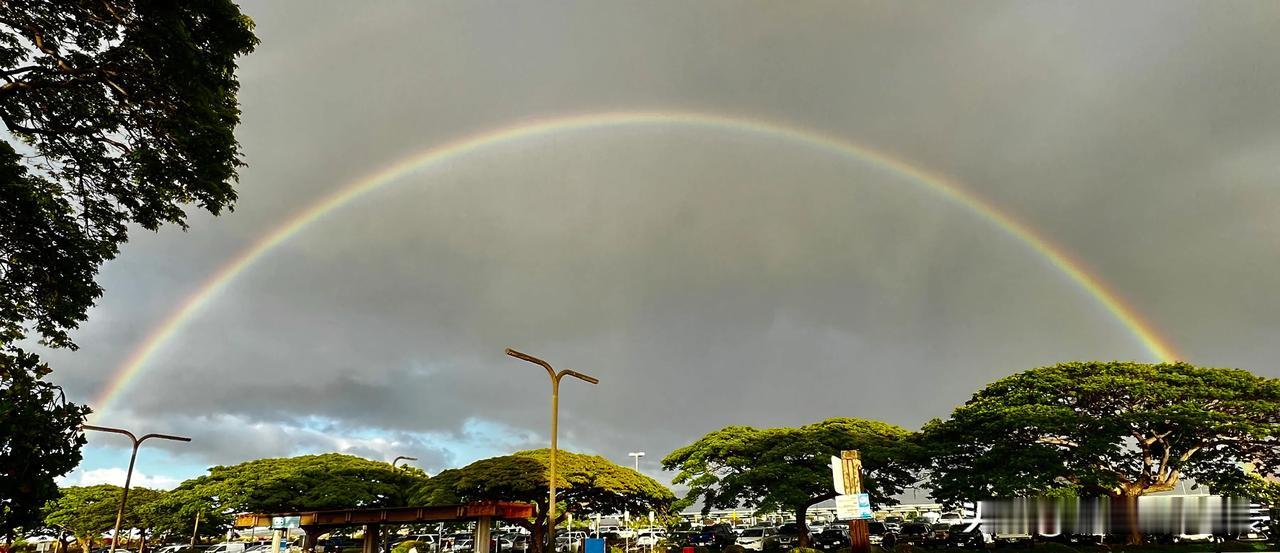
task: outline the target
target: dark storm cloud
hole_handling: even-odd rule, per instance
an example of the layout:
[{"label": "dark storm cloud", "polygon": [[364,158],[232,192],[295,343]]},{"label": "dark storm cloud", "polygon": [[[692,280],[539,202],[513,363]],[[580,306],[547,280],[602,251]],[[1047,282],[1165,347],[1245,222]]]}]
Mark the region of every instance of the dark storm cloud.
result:
[{"label": "dark storm cloud", "polygon": [[[171,341],[120,403],[117,418],[201,435],[186,454],[219,463],[307,451],[342,450],[379,458],[415,452],[432,471],[493,452],[534,446],[546,438],[547,382],[539,370],[501,355],[511,345],[601,377],[599,388],[567,381],[562,399],[564,443],[626,462],[625,452],[643,448],[651,471],[665,452],[723,424],[798,425],[834,415],[877,418],[911,427],[946,412],[984,382],[1027,367],[1080,358],[1148,358],[1130,334],[1044,260],[991,223],[894,174],[766,137],[673,127],[571,133],[479,151],[385,188],[333,213],[253,266]],[[1005,3],[599,4],[519,5],[491,3],[314,7],[274,1],[247,4],[264,44],[242,64],[245,168],[236,212],[216,219],[198,216],[191,232],[140,233],[102,276],[108,293],[78,336],[82,351],[52,356],[71,394],[88,399],[159,319],[236,252],[331,190],[429,146],[532,118],[617,109],[705,110],[784,122],[864,143],[957,180],[1061,242],[1152,318],[1194,362],[1280,375],[1275,366],[1280,188],[1280,110],[1274,109],[1280,12],[1275,3]]]}]

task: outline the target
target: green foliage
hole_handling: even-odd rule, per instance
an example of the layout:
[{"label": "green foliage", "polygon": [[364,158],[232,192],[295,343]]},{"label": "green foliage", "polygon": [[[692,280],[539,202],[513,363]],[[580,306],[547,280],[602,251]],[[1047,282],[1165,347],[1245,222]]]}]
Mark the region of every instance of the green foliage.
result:
[{"label": "green foliage", "polygon": [[[521,501],[537,504],[537,514],[534,522],[524,522],[524,526],[533,532],[531,546],[536,551],[545,534],[549,478],[549,449],[539,449],[477,461],[463,468],[443,471],[417,490],[414,497],[414,503],[433,505],[489,500]],[[557,523],[570,513],[666,512],[675,499],[669,489],[651,478],[599,456],[581,454],[560,450],[557,454]]]},{"label": "green foliage", "polygon": [[881,422],[846,418],[835,418],[797,428],[758,429],[744,426],[728,427],[708,434],[693,443],[669,454],[663,461],[664,469],[679,471],[673,482],[690,486],[686,501],[701,498],[704,510],[750,506],[762,511],[794,510],[800,520],[809,506],[836,497],[831,485],[830,457],[844,450],[859,450],[863,465],[863,486],[875,505],[891,505],[897,502],[892,498],[916,479],[903,459],[910,457],[907,430]]},{"label": "green foliage", "polygon": [[39,526],[41,510],[46,503],[58,497],[58,490],[54,479],[74,468],[81,460],[80,449],[84,442],[82,434],[77,431],[88,412],[86,408],[66,402],[61,389],[45,381],[49,368],[34,355],[17,350],[10,352],[0,351],[0,535],[8,535],[18,528]]},{"label": "green foliage", "polygon": [[[45,507],[44,523],[48,526],[61,529],[74,536],[85,551],[90,547],[90,540],[113,529],[123,490],[120,486],[102,485],[62,488],[60,496]],[[164,492],[140,487],[131,487],[123,519],[123,528],[147,528],[151,525],[143,514],[165,496]]]},{"label": "green foliage", "polygon": [[130,223],[153,230],[165,223],[184,224],[186,206],[194,204],[215,214],[232,205],[240,149],[232,133],[239,120],[235,58],[251,51],[256,42],[251,23],[230,0],[167,2],[123,0],[7,0],[0,3],[0,120],[12,135],[0,143],[0,450],[0,534],[38,520],[38,509],[55,496],[53,480],[78,465],[82,439],[74,434],[88,410],[62,401],[61,390],[40,380],[50,371],[37,357],[15,346],[33,333],[47,347],[75,347],[69,335],[103,291],[94,280],[101,265],[116,255]]},{"label": "green foliage", "polygon": [[721,550],[721,553],[746,553],[746,549],[739,545],[735,544],[726,547]]},{"label": "green foliage", "polygon": [[988,385],[955,411],[949,421],[930,421],[919,436],[933,477],[934,496],[948,502],[1044,493],[1070,486],[1087,493],[1133,496],[1173,489],[1180,478],[1188,476],[1203,484],[1221,489],[1248,486],[1254,477],[1242,468],[1248,462],[1262,474],[1275,474],[1280,462],[1280,379],[1263,378],[1242,370],[1193,367],[1187,364],[1093,363],[1062,364],[1023,372]]},{"label": "green foliage", "polygon": [[209,474],[186,481],[169,493],[162,505],[189,526],[197,510],[202,513],[202,521],[208,521],[211,526],[226,525],[228,512],[257,512],[261,513],[375,507],[406,506],[410,490],[427,482],[426,474],[411,467],[392,468],[390,464],[342,454],[331,453],[287,458],[260,459],[231,466],[217,466],[209,469]]},{"label": "green foliage", "polygon": [[0,86],[0,120],[32,155],[19,158],[8,145],[0,149],[0,204],[6,208],[0,231],[0,258],[6,261],[0,280],[0,343],[10,343],[25,334],[24,322],[31,321],[41,337],[54,347],[72,346],[66,332],[77,325],[102,291],[92,279],[101,263],[115,256],[131,222],[152,230],[165,223],[185,224],[184,205],[195,204],[215,214],[232,205],[240,149],[232,133],[239,120],[235,58],[251,51],[257,42],[250,22],[230,0],[197,0],[185,2],[147,2],[128,0],[13,0],[0,3],[0,70],[6,72]]}]

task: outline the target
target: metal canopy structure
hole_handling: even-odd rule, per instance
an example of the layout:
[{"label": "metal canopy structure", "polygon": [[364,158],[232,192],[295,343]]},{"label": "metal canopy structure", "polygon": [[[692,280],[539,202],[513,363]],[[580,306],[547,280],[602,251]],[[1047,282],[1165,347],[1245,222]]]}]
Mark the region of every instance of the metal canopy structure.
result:
[{"label": "metal canopy structure", "polygon": [[237,528],[273,527],[273,519],[296,519],[296,525],[305,532],[304,552],[313,553],[318,537],[334,528],[357,526],[364,526],[364,536],[363,553],[375,553],[381,524],[408,524],[476,521],[475,553],[488,553],[491,525],[494,520],[511,520],[528,519],[534,517],[534,505],[526,503],[504,502],[480,502],[469,504],[409,507],[287,512],[277,513],[251,513],[237,515],[234,524]]}]

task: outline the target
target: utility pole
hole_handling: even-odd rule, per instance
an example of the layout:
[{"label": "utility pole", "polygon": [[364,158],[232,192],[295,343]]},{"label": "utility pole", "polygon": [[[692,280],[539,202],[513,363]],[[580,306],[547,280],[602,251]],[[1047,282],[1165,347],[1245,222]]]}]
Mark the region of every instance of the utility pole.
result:
[{"label": "utility pole", "polygon": [[[862,479],[860,454],[857,450],[841,451],[841,459],[845,469],[845,485],[847,493],[854,494],[862,494]],[[871,549],[870,545],[868,524],[866,520],[854,518],[849,521],[850,529],[851,553],[870,553]]]}]

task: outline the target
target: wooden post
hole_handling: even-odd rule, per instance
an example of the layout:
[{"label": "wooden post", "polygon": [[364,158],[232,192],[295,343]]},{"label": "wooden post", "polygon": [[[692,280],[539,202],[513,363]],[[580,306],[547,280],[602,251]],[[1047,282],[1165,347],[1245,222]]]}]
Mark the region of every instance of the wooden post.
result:
[{"label": "wooden post", "polygon": [[[858,451],[841,451],[841,458],[845,468],[844,472],[846,488],[846,493],[851,494],[862,493],[862,480],[860,455]],[[851,546],[851,553],[870,553],[871,550],[867,520],[851,519],[849,523]]]}]

